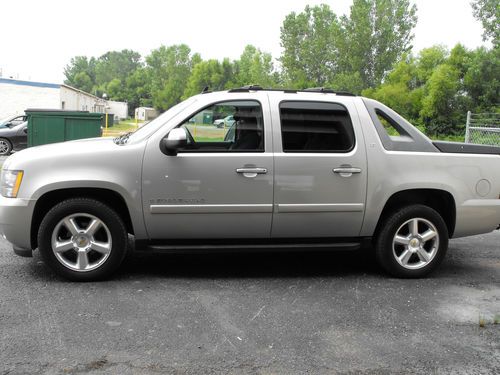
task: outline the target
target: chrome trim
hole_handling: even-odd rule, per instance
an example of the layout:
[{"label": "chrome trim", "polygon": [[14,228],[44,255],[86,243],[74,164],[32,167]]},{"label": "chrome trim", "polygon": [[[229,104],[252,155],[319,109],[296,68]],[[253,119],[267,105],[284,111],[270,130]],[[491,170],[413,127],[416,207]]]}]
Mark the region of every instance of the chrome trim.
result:
[{"label": "chrome trim", "polygon": [[337,168],[334,168],[333,171],[335,173],[344,174],[348,174],[361,173],[361,169],[360,168],[350,167],[341,167]]},{"label": "chrome trim", "polygon": [[200,205],[150,205],[150,210],[151,214],[183,214],[206,213],[271,213],[273,208],[273,204],[202,204]]},{"label": "chrome trim", "polygon": [[267,169],[265,168],[237,168],[236,171],[236,173],[241,173],[246,174],[244,173],[255,174],[265,174],[267,173]]},{"label": "chrome trim", "polygon": [[362,212],[364,209],[364,204],[360,203],[345,203],[343,204],[277,204],[277,212],[281,213],[306,212]]}]

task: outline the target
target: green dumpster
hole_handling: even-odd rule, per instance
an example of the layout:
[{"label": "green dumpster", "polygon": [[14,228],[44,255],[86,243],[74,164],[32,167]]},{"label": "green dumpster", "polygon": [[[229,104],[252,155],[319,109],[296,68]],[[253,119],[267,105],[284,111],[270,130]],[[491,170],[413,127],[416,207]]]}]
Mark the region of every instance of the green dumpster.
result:
[{"label": "green dumpster", "polygon": [[28,147],[71,140],[97,137],[101,136],[101,128],[105,114],[97,113],[91,113],[84,111],[51,110],[43,109],[29,109],[25,111],[28,117]]}]

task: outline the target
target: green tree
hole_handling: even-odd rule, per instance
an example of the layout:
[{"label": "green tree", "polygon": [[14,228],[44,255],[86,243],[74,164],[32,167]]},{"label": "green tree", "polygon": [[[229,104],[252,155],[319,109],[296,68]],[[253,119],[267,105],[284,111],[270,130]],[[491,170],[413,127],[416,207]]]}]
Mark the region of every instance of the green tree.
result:
[{"label": "green tree", "polygon": [[229,60],[230,59],[225,59],[222,63],[217,60],[213,59],[211,60],[201,61],[194,66],[186,87],[183,97],[184,100],[189,97],[200,93],[205,87],[209,87],[213,91],[225,89],[232,78],[233,72],[233,66]]},{"label": "green tree", "polygon": [[241,86],[253,84],[258,84],[264,87],[272,87],[276,85],[276,79],[274,73],[274,69],[272,61],[272,56],[268,53],[263,52],[252,45],[247,45],[244,50],[239,60],[235,62],[235,69],[236,73],[234,78],[236,85]]},{"label": "green tree", "polygon": [[186,88],[193,66],[200,62],[202,58],[197,54],[191,54],[190,48],[184,44],[167,47],[163,46],[155,50],[146,58],[148,73],[150,78],[151,88],[151,96],[154,107],[160,110],[165,110],[179,102]]},{"label": "green tree", "polygon": [[482,24],[484,30],[483,35],[483,40],[487,40],[491,39],[494,45],[498,47],[500,40],[500,5],[498,0],[473,0],[471,4],[473,9],[473,13],[476,19],[478,19]]},{"label": "green tree", "polygon": [[469,59],[468,68],[464,76],[464,88],[471,101],[470,110],[477,112],[495,112],[499,111],[500,86],[500,48],[496,48],[489,50],[483,47],[474,50]]},{"label": "green tree", "polygon": [[121,51],[111,51],[106,53],[98,58],[95,65],[96,79],[96,83],[99,85],[107,84],[114,79],[118,79],[122,82],[125,82],[126,78],[136,70],[142,66],[141,55],[137,52],[125,49]]},{"label": "green tree", "polygon": [[95,84],[95,66],[96,62],[95,58],[91,57],[90,59],[85,56],[74,56],[70,61],[70,63],[65,66],[64,70],[64,74],[66,78],[65,83],[71,86],[82,90],[90,93],[92,89]]},{"label": "green tree", "polygon": [[322,86],[331,81],[338,69],[339,52],[338,47],[338,40],[341,35],[338,18],[328,5],[323,4],[315,7],[306,6],[304,12],[297,14],[293,12],[286,16],[281,29],[281,45],[284,50],[279,60],[282,64],[285,82],[289,87],[304,88],[314,86]]},{"label": "green tree", "polygon": [[417,23],[416,5],[411,5],[409,0],[354,0],[349,15],[341,17],[342,35],[340,47],[341,66],[342,70],[350,72],[359,72],[365,87],[374,87],[380,84],[386,75],[403,54],[408,52],[412,49],[413,29]]}]

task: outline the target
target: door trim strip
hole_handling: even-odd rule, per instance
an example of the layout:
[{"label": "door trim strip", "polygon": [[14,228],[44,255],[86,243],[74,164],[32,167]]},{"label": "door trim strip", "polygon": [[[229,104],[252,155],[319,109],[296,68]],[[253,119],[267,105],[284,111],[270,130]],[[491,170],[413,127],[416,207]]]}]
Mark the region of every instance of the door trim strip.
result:
[{"label": "door trim strip", "polygon": [[277,213],[295,213],[318,212],[364,212],[364,203],[342,203],[340,204],[277,204]]},{"label": "door trim strip", "polygon": [[273,208],[273,204],[201,204],[199,205],[150,205],[150,210],[151,214],[181,214],[204,213],[272,213]]}]

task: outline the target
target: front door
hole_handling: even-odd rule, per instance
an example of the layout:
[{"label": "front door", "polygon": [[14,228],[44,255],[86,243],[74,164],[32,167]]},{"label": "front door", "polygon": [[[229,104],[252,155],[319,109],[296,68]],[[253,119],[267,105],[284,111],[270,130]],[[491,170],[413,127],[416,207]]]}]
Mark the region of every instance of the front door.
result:
[{"label": "front door", "polygon": [[143,210],[148,233],[151,239],[270,238],[273,201],[273,157],[267,96],[262,95],[261,100],[237,100],[221,102],[200,108],[177,126],[187,129],[189,144],[175,156],[168,156],[161,153],[158,142],[149,140],[143,164]]},{"label": "front door", "polygon": [[[364,215],[367,178],[367,164],[364,143],[357,113],[351,98],[344,103],[338,102],[325,102],[295,99],[284,101],[277,97],[270,103],[280,110],[273,115],[273,125],[275,129],[275,175],[274,198],[275,208],[272,227],[272,237],[278,238],[287,237],[308,238],[321,237],[355,237],[359,235]],[[306,93],[301,97],[308,98]]]}]

